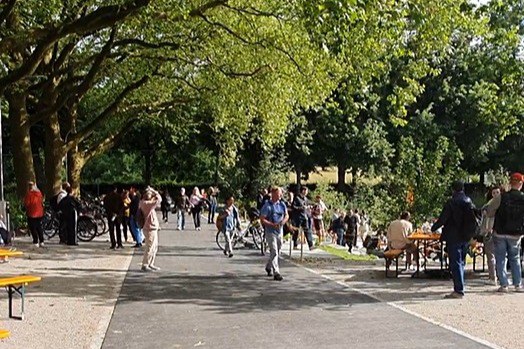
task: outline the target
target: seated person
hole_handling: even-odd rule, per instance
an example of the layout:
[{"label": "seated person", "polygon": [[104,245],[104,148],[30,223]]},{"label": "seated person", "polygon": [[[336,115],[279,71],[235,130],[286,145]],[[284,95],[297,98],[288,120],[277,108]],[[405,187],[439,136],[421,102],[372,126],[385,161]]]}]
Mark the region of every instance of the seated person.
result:
[{"label": "seated person", "polygon": [[11,245],[11,235],[7,229],[7,228],[4,222],[4,218],[1,214],[0,217],[0,235],[1,243],[6,246]]},{"label": "seated person", "polygon": [[413,227],[411,222],[409,222],[410,216],[410,212],[403,212],[400,217],[400,218],[390,223],[390,224],[387,230],[388,249],[405,250],[406,252],[406,256],[407,264],[409,269],[414,270],[415,266],[412,263],[412,255],[416,256],[415,257],[415,262],[419,261],[418,260],[418,251],[417,247],[408,237],[413,231]]}]

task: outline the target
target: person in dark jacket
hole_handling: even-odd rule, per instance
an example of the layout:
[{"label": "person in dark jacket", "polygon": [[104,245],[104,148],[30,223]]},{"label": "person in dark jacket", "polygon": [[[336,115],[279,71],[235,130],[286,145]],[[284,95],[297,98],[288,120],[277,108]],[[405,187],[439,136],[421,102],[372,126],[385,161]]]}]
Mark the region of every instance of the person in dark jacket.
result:
[{"label": "person in dark jacket", "polygon": [[[117,191],[116,186],[113,191],[105,196],[104,201],[104,207],[106,211],[107,217],[108,222],[111,245],[110,249],[123,248],[122,241],[121,227],[121,223],[124,207],[124,202],[121,195]],[[115,237],[115,229],[116,231],[116,240]]]},{"label": "person in dark jacket", "polygon": [[444,297],[447,298],[462,298],[465,292],[464,281],[464,274],[465,260],[469,242],[469,238],[463,230],[463,224],[467,210],[475,209],[473,202],[464,192],[464,183],[461,181],[455,181],[452,186],[453,191],[452,196],[446,203],[438,219],[431,228],[432,233],[443,227],[441,238],[442,241],[446,242],[449,259],[449,264],[452,276],[454,287],[454,291]]},{"label": "person in dark jacket", "polygon": [[81,204],[72,194],[72,187],[70,186],[65,189],[67,194],[64,198],[59,201],[58,207],[61,213],[63,219],[65,236],[67,245],[78,245],[77,238],[77,232],[78,212],[80,208]]},{"label": "person in dark jacket", "polygon": [[[310,218],[310,213],[309,213],[311,205],[307,197],[308,192],[308,188],[304,186],[305,187],[301,187],[299,195],[295,196],[292,203],[293,215],[292,219],[294,227],[302,227],[310,250],[314,250],[313,241],[311,227],[309,223]],[[298,234],[297,237],[293,237],[293,242],[294,248],[298,248],[297,247]]]}]

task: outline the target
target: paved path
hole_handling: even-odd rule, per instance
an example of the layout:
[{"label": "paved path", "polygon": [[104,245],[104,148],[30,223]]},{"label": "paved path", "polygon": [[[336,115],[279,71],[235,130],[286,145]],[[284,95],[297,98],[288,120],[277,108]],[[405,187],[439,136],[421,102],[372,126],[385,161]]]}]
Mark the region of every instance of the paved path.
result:
[{"label": "paved path", "polygon": [[161,272],[146,274],[139,271],[141,256],[136,254],[132,260],[102,348],[191,348],[195,347],[214,348],[379,348],[485,348],[485,346],[438,326],[432,324],[309,272],[286,261],[281,262],[284,281],[278,282],[266,277],[263,269],[265,260],[253,250],[237,250],[233,259],[226,258],[216,247],[212,225],[204,225],[204,230],[198,233],[193,230],[175,231],[170,223],[160,233],[160,250],[156,265],[162,268]]}]

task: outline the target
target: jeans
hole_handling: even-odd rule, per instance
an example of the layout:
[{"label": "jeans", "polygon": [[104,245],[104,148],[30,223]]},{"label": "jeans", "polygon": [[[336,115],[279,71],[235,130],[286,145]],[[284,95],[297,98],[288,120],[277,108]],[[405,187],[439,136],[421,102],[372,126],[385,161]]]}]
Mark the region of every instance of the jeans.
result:
[{"label": "jeans", "polygon": [[336,229],[337,240],[337,244],[341,246],[344,246],[344,229]]},{"label": "jeans", "polygon": [[185,229],[185,210],[183,209],[177,209],[177,227],[180,231],[181,230]]},{"label": "jeans", "polygon": [[[310,219],[306,218],[308,217],[301,216],[295,220],[294,225],[298,228],[298,227],[302,227],[308,244],[309,248],[313,248],[313,239],[312,232],[310,224]],[[297,247],[298,237],[298,229],[295,234],[293,234],[293,243],[294,247]]]},{"label": "jeans", "polygon": [[215,204],[211,204],[209,208],[208,219],[208,223],[214,223],[214,221],[216,213],[217,205]]},{"label": "jeans", "polygon": [[200,228],[201,222],[200,223],[200,218],[201,208],[199,207],[195,207],[191,209],[191,214],[192,214],[195,227],[196,228]]},{"label": "jeans", "polygon": [[226,254],[230,254],[233,252],[232,249],[231,236],[235,235],[234,234],[234,231],[230,231],[226,230],[223,232],[225,237],[225,241],[224,252],[225,250]]},{"label": "jeans", "polygon": [[279,256],[282,245],[282,241],[283,237],[281,233],[277,235],[273,233],[266,231],[265,238],[266,236],[266,241],[270,249],[270,255],[266,265],[266,270],[272,270],[275,275],[280,274],[279,267]]},{"label": "jeans", "polygon": [[465,260],[468,248],[468,242],[457,242],[455,243],[448,243],[447,246],[449,258],[449,264],[454,286],[454,290],[456,293],[463,294],[465,289],[464,284],[464,274]]},{"label": "jeans", "polygon": [[517,239],[497,236],[494,237],[496,264],[496,272],[501,286],[509,286],[506,269],[506,257],[508,261],[511,269],[514,286],[520,286],[522,280],[519,250],[520,250],[521,239]]},{"label": "jeans", "polygon": [[142,229],[139,228],[136,222],[135,217],[131,216],[130,219],[130,229],[133,236],[137,244],[142,244],[142,243],[144,240],[144,236],[142,232]]},{"label": "jeans", "polygon": [[[117,216],[108,216],[108,223],[111,246],[113,248],[116,246],[122,246],[121,222],[121,218]],[[115,239],[115,229],[116,231],[116,242]]]},{"label": "jeans", "polygon": [[43,230],[42,223],[43,217],[34,218],[28,217],[27,218],[28,222],[28,226],[33,239],[33,244],[43,243],[44,241]]}]

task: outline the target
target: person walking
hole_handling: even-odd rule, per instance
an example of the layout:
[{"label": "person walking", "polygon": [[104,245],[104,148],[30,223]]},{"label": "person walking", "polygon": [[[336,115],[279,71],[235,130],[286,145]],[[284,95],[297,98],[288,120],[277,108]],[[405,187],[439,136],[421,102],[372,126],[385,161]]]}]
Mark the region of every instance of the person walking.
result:
[{"label": "person walking", "polygon": [[493,229],[495,217],[495,209],[489,210],[487,209],[492,205],[494,200],[500,200],[498,198],[502,192],[500,187],[496,187],[491,189],[488,195],[488,202],[481,208],[482,214],[481,232],[483,246],[487,261],[488,269],[488,284],[497,286],[496,268],[495,247],[493,233]]},{"label": "person walking", "polygon": [[222,220],[222,231],[224,235],[226,243],[223,253],[230,258],[234,256],[233,255],[231,240],[231,237],[234,233],[235,228],[240,230],[240,225],[239,214],[238,210],[234,204],[234,196],[230,196],[226,199],[224,211],[220,214],[220,218],[218,218]]},{"label": "person walking", "polygon": [[289,217],[286,206],[281,199],[282,197],[282,189],[277,187],[271,189],[271,199],[265,203],[261,210],[260,218],[265,231],[265,235],[266,241],[270,249],[270,255],[266,265],[265,270],[268,276],[273,276],[274,280],[278,281],[282,281],[283,279],[279,269],[279,256],[282,245],[283,235],[283,227],[289,219]]},{"label": "person walking", "polygon": [[184,230],[185,228],[185,214],[188,209],[190,206],[189,198],[188,197],[185,193],[185,188],[182,187],[180,190],[180,194],[177,198],[176,200],[177,220],[177,230]]},{"label": "person walking", "polygon": [[311,213],[313,221],[313,228],[318,238],[319,243],[323,242],[325,238],[325,231],[323,219],[323,214],[327,209],[326,205],[322,200],[320,195],[315,196],[315,203],[312,208]]},{"label": "person walking", "polygon": [[216,212],[217,210],[217,201],[218,189],[214,187],[210,186],[208,190],[209,211],[208,216],[208,224],[214,224]]},{"label": "person walking", "polygon": [[172,202],[171,198],[167,189],[162,192],[161,197],[162,197],[161,208],[162,216],[162,220],[167,223],[169,218],[169,212],[171,208],[171,204]]},{"label": "person walking", "polygon": [[512,278],[512,282],[516,292],[524,292],[522,284],[522,273],[520,261],[520,252],[522,237],[524,234],[524,193],[521,191],[523,186],[524,176],[520,173],[513,173],[510,177],[510,190],[498,197],[493,199],[492,203],[488,208],[489,214],[495,210],[495,218],[493,230],[494,234],[494,239],[496,263],[496,273],[500,283],[500,287],[497,291],[505,293],[509,291],[509,283],[506,270],[506,263],[508,262],[511,270]]},{"label": "person walking", "polygon": [[470,232],[465,229],[468,211],[473,211],[475,207],[472,201],[464,192],[464,183],[461,181],[455,181],[452,185],[452,196],[446,203],[438,219],[431,227],[431,232],[436,232],[439,228],[443,227],[441,236],[441,240],[446,242],[449,259],[449,264],[454,286],[454,291],[444,297],[446,298],[462,298],[465,293],[465,287],[464,274],[465,260],[469,244],[470,237]]},{"label": "person walking", "polygon": [[346,231],[344,239],[346,244],[348,248],[348,253],[352,253],[353,246],[356,248],[358,219],[353,210],[349,210],[347,214],[344,219],[345,227],[346,227]]},{"label": "person walking", "polygon": [[140,201],[140,197],[138,192],[135,187],[131,187],[129,193],[130,202],[129,207],[129,211],[130,215],[129,218],[129,222],[130,230],[135,241],[135,245],[132,247],[137,248],[142,247],[144,239],[143,235],[142,230],[138,225],[136,220],[136,216],[139,206]]},{"label": "person walking", "polygon": [[153,189],[148,187],[145,192],[139,205],[139,209],[144,218],[144,223],[143,230],[145,237],[145,247],[141,270],[145,272],[161,270],[154,265],[155,260],[158,249],[158,239],[159,221],[155,209],[160,206],[162,199],[160,194]]},{"label": "person walking", "polygon": [[[300,193],[294,197],[292,204],[293,212],[293,225],[298,228],[302,227],[310,250],[314,250],[313,240],[310,223],[310,217],[308,213],[309,211],[310,205],[309,201],[307,197],[308,191],[307,187],[303,186],[300,190]],[[295,236],[293,236],[293,244],[294,248],[298,248],[298,234]]]},{"label": "person walking", "polygon": [[33,240],[33,245],[36,247],[44,247],[44,239],[42,223],[44,212],[43,199],[43,195],[34,182],[28,182],[28,187],[27,192],[24,198],[24,204],[26,212],[28,227],[32,236]]},{"label": "person walking", "polygon": [[[129,191],[128,191],[124,189],[122,192],[123,209],[122,214],[122,230],[124,238],[124,240],[127,244],[129,242],[128,237],[128,228],[130,224],[130,203],[131,201],[129,195]],[[129,228],[131,235],[133,235],[130,229]]]},{"label": "person walking", "polygon": [[68,186],[65,190],[67,194],[65,197],[61,199],[58,205],[59,209],[61,213],[64,224],[63,228],[65,235],[65,241],[67,245],[78,245],[77,238],[77,233],[78,211],[81,206],[80,202],[73,196],[72,186]]},{"label": "person walking", "polygon": [[191,213],[193,218],[194,224],[197,231],[201,230],[200,217],[201,212],[202,208],[203,198],[200,193],[199,187],[195,187],[191,196],[189,200],[191,209]]},{"label": "person walking", "polygon": [[[110,249],[123,248],[122,241],[121,227],[121,223],[124,206],[123,200],[121,195],[117,192],[117,188],[115,187],[112,192],[106,195],[104,199],[104,207],[106,211],[109,229],[109,232],[111,244]],[[116,237],[115,234],[115,229],[116,231]]]}]

